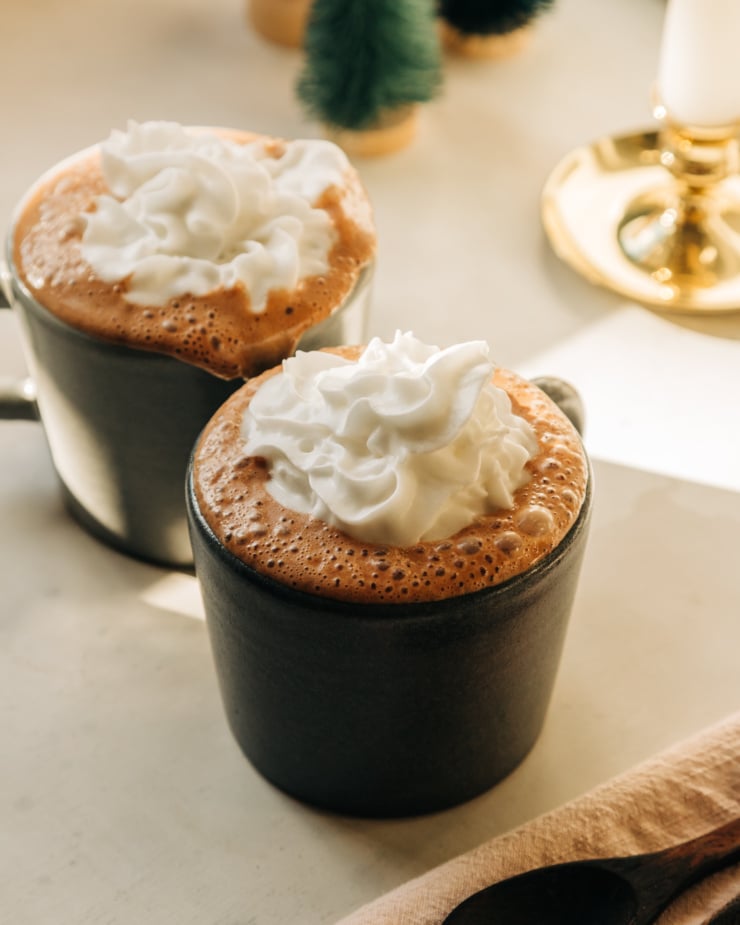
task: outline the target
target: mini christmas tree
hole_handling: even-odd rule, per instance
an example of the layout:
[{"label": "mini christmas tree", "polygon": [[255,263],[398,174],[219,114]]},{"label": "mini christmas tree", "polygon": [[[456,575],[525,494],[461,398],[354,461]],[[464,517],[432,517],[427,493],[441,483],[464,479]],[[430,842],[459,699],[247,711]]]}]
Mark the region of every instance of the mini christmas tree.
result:
[{"label": "mini christmas tree", "polygon": [[514,2],[507,0],[439,0],[438,5],[443,37],[446,46],[467,55],[492,57],[515,52],[528,40],[531,26],[535,18],[552,5],[555,0],[521,0]]},{"label": "mini christmas tree", "polygon": [[309,18],[304,41],[306,62],[297,84],[298,97],[312,115],[325,125],[327,134],[353,153],[378,154],[401,147],[413,138],[417,105],[428,101],[436,94],[441,82],[441,55],[433,0],[314,0]]}]

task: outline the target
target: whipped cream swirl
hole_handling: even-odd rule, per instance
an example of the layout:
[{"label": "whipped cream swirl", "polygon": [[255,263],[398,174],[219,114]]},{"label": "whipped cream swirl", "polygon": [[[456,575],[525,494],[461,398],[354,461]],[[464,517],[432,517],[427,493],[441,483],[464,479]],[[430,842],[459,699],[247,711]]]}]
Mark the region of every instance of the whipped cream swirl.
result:
[{"label": "whipped cream swirl", "polygon": [[318,140],[286,141],[282,155],[276,157],[267,151],[264,140],[241,144],[205,131],[187,130],[174,122],[129,123],[126,132],[116,131],[100,146],[103,174],[112,194],[98,197],[95,211],[83,216],[82,255],[102,280],[114,283],[130,277],[126,299],[135,304],[160,305],[183,294],[201,295],[242,284],[250,295],[252,312],[263,312],[270,290],[293,290],[301,279],[328,271],[328,254],[337,236],[327,212],[312,205],[328,187],[346,187],[351,168],[342,150],[329,142]]},{"label": "whipped cream swirl", "polygon": [[265,381],[253,396],[244,416],[242,430],[247,455],[265,457],[271,469],[267,489],[283,507],[316,517],[363,541],[406,546],[450,537],[483,514],[513,506],[513,493],[529,480],[524,465],[538,452],[537,440],[529,423],[513,413],[507,392],[491,384],[493,368],[485,342],[469,342],[443,349],[423,344],[410,333],[397,332],[391,344],[374,338],[356,362],[325,352],[300,353],[284,361],[282,372]]}]

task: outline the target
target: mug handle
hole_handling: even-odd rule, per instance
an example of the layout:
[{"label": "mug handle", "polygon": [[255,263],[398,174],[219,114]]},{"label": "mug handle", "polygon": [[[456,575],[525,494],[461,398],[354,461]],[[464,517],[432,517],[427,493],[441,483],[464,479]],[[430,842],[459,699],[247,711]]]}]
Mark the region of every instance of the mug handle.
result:
[{"label": "mug handle", "polygon": [[585,420],[585,412],[583,402],[579,393],[570,383],[557,377],[538,377],[531,381],[552,400],[563,412],[569,419],[579,433],[583,436]]},{"label": "mug handle", "polygon": [[[7,377],[0,377],[0,419],[9,420],[39,420],[39,415],[36,400],[36,392],[35,385],[30,378],[18,379]],[[7,269],[4,265],[0,265],[0,309],[10,309],[11,303],[9,276]]]}]

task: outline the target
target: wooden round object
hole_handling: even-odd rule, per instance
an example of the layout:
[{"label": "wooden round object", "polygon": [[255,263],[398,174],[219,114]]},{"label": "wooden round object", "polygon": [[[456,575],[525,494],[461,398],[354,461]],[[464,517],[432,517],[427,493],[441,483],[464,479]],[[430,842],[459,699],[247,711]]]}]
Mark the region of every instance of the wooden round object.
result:
[{"label": "wooden round object", "polygon": [[349,156],[364,157],[373,157],[387,155],[403,149],[413,141],[417,133],[419,106],[411,105],[388,112],[373,126],[363,130],[354,130],[340,129],[329,126],[324,127],[325,137],[342,147]]},{"label": "wooden round object", "polygon": [[531,39],[532,26],[528,25],[504,34],[476,35],[462,33],[444,20],[440,20],[439,25],[441,40],[444,48],[453,53],[467,58],[489,59],[502,58],[516,54],[523,50],[529,43]]},{"label": "wooden round object", "polygon": [[290,47],[301,47],[312,0],[247,0],[247,9],[249,18],[253,26],[262,36],[275,43]]}]

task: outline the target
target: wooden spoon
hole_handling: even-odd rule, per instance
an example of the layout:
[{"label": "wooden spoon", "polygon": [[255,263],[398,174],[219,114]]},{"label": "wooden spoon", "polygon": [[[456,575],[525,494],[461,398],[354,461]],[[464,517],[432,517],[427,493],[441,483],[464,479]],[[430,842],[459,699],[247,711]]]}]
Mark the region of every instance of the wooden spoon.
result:
[{"label": "wooden spoon", "polygon": [[702,836],[658,852],[633,856],[571,862],[536,869],[496,883],[474,894],[459,905],[444,920],[443,925],[649,925],[681,891],[705,876],[740,858],[740,818]]}]

